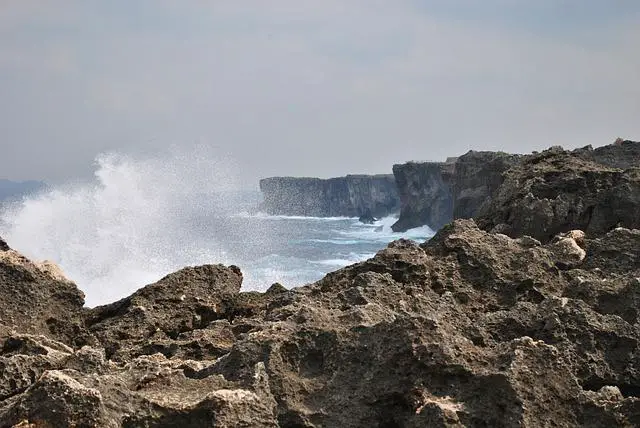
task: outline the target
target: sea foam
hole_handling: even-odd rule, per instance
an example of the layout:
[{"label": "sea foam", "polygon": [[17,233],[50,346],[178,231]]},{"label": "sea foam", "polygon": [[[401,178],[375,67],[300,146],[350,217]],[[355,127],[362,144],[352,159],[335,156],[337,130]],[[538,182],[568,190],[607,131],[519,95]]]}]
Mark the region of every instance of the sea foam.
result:
[{"label": "sea foam", "polygon": [[[221,192],[234,188],[235,183],[230,160],[213,153],[208,148],[198,147],[189,151],[174,150],[152,157],[143,158],[114,153],[100,155],[97,159],[94,179],[86,182],[54,187],[48,191],[11,205],[1,213],[0,233],[14,248],[33,259],[49,259],[60,265],[69,278],[75,281],[85,293],[88,305],[100,304],[126,296],[138,287],[157,280],[164,275],[185,265],[229,261],[228,249],[209,241],[206,246],[194,245],[185,229],[189,219],[206,214],[215,214],[223,207]],[[250,230],[246,234],[258,234],[259,230]]]}]

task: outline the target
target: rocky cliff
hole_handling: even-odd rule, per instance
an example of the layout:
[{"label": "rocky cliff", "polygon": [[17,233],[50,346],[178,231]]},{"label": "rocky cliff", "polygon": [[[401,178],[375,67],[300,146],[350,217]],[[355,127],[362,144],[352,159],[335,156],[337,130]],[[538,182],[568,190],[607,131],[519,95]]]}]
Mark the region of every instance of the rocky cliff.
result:
[{"label": "rocky cliff", "polygon": [[635,168],[639,166],[640,156],[640,142],[625,140],[619,138],[612,144],[599,147],[595,149],[590,146],[575,150],[572,153],[577,156],[590,161],[614,168],[625,169]]},{"label": "rocky cliff", "polygon": [[509,154],[502,152],[480,151],[470,151],[456,159],[450,183],[453,200],[453,218],[473,218],[490,204],[491,200],[503,181],[503,173],[520,162],[522,156]]},{"label": "rocky cliff", "polygon": [[264,201],[259,208],[264,212],[275,215],[293,215],[327,217],[336,216],[358,217],[364,215],[371,215],[377,217],[385,216],[399,211],[399,198],[393,175],[348,175],[344,177],[326,179],[286,177],[273,177],[260,180],[260,189],[263,193]]},{"label": "rocky cliff", "polygon": [[[421,245],[404,239],[394,242],[371,259],[333,272],[314,284],[289,290],[276,283],[264,293],[240,291],[243,272],[236,266],[209,265],[182,269],[118,302],[92,309],[83,308],[83,294],[51,264],[31,262],[2,243],[0,250],[0,427],[306,427],[640,427],[640,231],[636,222],[638,169],[621,169],[583,158],[588,150],[569,152],[557,148],[529,156],[505,173],[503,183],[479,220],[456,220],[442,228],[433,239]],[[630,208],[625,218],[621,207]]]},{"label": "rocky cliff", "polygon": [[[50,323],[53,313],[31,312],[60,283],[41,275],[33,277],[33,289],[18,288],[13,317],[6,318],[7,305],[0,308],[5,327],[0,344],[0,426],[37,427],[280,427],[443,427],[638,426],[640,422],[640,331],[637,308],[640,301],[640,231],[618,228],[596,239],[575,230],[543,245],[530,237],[513,238],[480,230],[472,220],[456,220],[421,247],[410,241],[397,241],[370,260],[340,270],[311,285],[290,290],[274,285],[267,293],[239,292],[242,275],[238,267],[206,266],[184,269],[113,304],[84,311],[80,325],[73,316]],[[22,264],[0,263],[1,294],[14,293],[5,287],[22,279],[8,272],[22,269]],[[56,297],[77,314],[82,308],[71,290]],[[57,332],[74,329],[83,341]]]},{"label": "rocky cliff", "polygon": [[398,221],[391,226],[394,231],[403,231],[423,225],[427,225],[435,230],[450,222],[453,214],[453,202],[451,188],[449,181],[453,169],[454,163],[424,162],[409,162],[404,164],[392,166],[400,199],[401,212]]},{"label": "rocky cliff", "polygon": [[400,219],[393,226],[394,231],[405,231],[411,228],[427,225],[436,230],[456,218],[473,218],[487,205],[502,182],[502,174],[508,169],[519,162],[520,156],[500,152],[471,151],[457,158],[449,158],[446,163],[428,162],[412,162],[392,166],[401,202]]},{"label": "rocky cliff", "polygon": [[574,229],[581,229],[593,236],[599,236],[617,227],[640,228],[640,149],[640,143],[626,142],[622,145],[607,146],[594,150],[590,148],[567,151],[558,147],[524,157],[522,161],[504,174],[504,182],[489,205],[478,215],[478,223],[482,228],[499,232],[512,236],[529,235],[544,242],[549,240],[559,233]]},{"label": "rocky cliff", "polygon": [[[529,182],[526,188],[531,189],[531,181],[548,180],[539,172],[545,167],[529,168],[547,154],[515,155],[502,152],[470,151],[460,157],[450,159],[445,164],[429,162],[393,165],[401,203],[400,219],[393,227],[395,231],[404,231],[410,228],[426,225],[436,229],[454,219],[482,217],[482,223],[487,225],[507,214],[496,212],[496,206],[506,202],[498,202],[490,209],[506,177],[509,176],[509,185],[502,192],[509,192],[510,196],[500,195],[501,199],[510,198],[516,201],[522,201],[524,193],[515,194],[525,181]],[[640,142],[618,139],[615,143],[594,149],[590,146],[570,151],[563,151],[567,161],[582,172],[582,177],[588,175],[584,168],[587,163],[603,174],[606,167],[620,170],[631,169],[640,165]],[[636,224],[632,218],[638,207],[632,205],[618,208],[619,213],[608,212],[603,215],[610,219],[620,218],[623,224]],[[618,191],[633,191],[633,185],[621,183],[614,186],[623,186]],[[614,194],[599,194],[601,199],[615,198],[615,191],[611,189]],[[573,220],[574,227],[583,227],[585,221]],[[522,209],[514,206],[513,216],[523,214]],[[556,170],[560,169],[569,174],[571,168],[560,165]],[[547,238],[552,235],[565,228],[549,230]],[[576,192],[586,197],[584,185]],[[563,209],[568,210],[570,203],[582,201],[565,202]],[[613,181],[603,182],[604,186],[614,185]],[[606,202],[599,202],[600,210],[604,209]],[[566,183],[550,185],[570,186]],[[584,209],[576,206],[572,211]],[[516,235],[524,233],[521,229]],[[507,174],[513,168],[515,172]],[[510,209],[504,206],[503,211]],[[596,219],[593,228],[597,222],[602,222]],[[524,161],[526,166],[520,166]],[[584,212],[580,215],[590,215]]]}]

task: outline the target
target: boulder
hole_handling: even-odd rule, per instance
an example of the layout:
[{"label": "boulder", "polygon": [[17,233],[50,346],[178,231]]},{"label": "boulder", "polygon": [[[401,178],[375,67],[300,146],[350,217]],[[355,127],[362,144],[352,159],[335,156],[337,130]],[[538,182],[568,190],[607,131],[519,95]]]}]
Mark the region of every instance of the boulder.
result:
[{"label": "boulder", "polygon": [[0,251],[6,251],[10,250],[10,248],[6,242],[0,236]]},{"label": "boulder", "polygon": [[372,216],[370,212],[365,212],[364,214],[360,215],[359,220],[360,223],[367,224],[374,224],[377,220],[376,218]]},{"label": "boulder", "polygon": [[80,346],[90,343],[92,339],[84,327],[82,321],[84,301],[84,295],[73,282],[65,278],[61,270],[51,262],[36,263],[29,260],[3,243],[4,250],[0,250],[0,341],[14,330],[21,333],[42,334],[73,346]]},{"label": "boulder", "polygon": [[[194,331],[205,328],[216,321],[226,319],[233,298],[240,290],[243,275],[237,266],[226,267],[221,265],[205,265],[196,267],[188,267],[167,276],[155,283],[142,288],[130,296],[117,302],[88,310],[85,317],[87,326],[105,348],[109,358],[125,360],[133,356],[159,352],[170,347],[167,341],[172,343],[205,340],[206,334],[200,334],[196,340]],[[213,338],[209,345],[215,348],[225,349],[224,341]],[[226,336],[224,325],[215,331]]]}]

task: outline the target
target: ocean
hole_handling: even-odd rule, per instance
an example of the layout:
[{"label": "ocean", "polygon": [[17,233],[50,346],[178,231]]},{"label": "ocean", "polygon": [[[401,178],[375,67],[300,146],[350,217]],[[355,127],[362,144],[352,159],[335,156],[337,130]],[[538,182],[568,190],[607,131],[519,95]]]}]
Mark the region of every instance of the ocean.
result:
[{"label": "ocean", "polygon": [[102,155],[97,159],[94,179],[60,185],[6,206],[0,212],[0,235],[16,250],[35,260],[51,260],[60,266],[67,276],[85,293],[87,307],[105,304],[127,296],[137,289],[185,266],[213,263],[236,264],[243,272],[243,290],[263,291],[276,282],[292,287],[314,282],[329,272],[371,257],[393,240],[403,237],[421,241],[430,238],[434,232],[427,227],[412,229],[405,233],[393,233],[390,228],[396,217],[383,218],[371,225],[360,223],[357,218],[331,218],[272,216],[256,211],[262,195],[256,190],[237,190],[227,164],[197,151],[141,159],[119,154]]}]

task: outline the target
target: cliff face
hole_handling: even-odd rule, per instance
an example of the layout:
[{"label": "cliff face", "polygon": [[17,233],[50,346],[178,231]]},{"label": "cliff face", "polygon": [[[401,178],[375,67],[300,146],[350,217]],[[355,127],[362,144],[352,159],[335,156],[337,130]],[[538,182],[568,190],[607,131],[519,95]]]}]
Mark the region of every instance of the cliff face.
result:
[{"label": "cliff face", "polygon": [[453,218],[472,218],[488,206],[503,181],[503,173],[520,161],[522,156],[509,154],[501,152],[479,151],[471,151],[459,157],[455,163],[454,171],[450,180],[452,189],[453,205]]},{"label": "cliff face", "polygon": [[340,216],[355,217],[368,214],[378,217],[387,215],[397,212],[400,206],[394,175],[349,175],[345,177],[327,179],[287,177],[274,177],[260,180],[260,188],[265,198],[259,209],[269,214],[278,215],[294,215],[323,217]]},{"label": "cliff face", "polygon": [[405,231],[412,228],[427,225],[436,230],[452,220],[453,204],[449,180],[454,163],[428,162],[410,162],[392,167],[400,197],[401,208],[400,219],[391,227],[395,231]]},{"label": "cliff face", "polygon": [[411,228],[427,225],[436,230],[456,218],[472,218],[488,206],[494,194],[502,183],[502,174],[520,161],[521,156],[497,152],[483,152],[471,151],[458,158],[449,158],[446,163],[430,162],[417,163],[413,162],[393,166],[401,202],[401,213],[398,222],[392,226],[394,231],[405,231]]},{"label": "cliff face", "polygon": [[600,236],[617,227],[640,228],[640,167],[640,143],[627,142],[624,146],[613,145],[594,150],[589,148],[572,151],[566,151],[558,147],[524,157],[522,162],[505,173],[505,179],[489,206],[476,219],[483,229],[514,236],[529,235],[545,243],[559,233],[575,229],[583,230],[592,236]]}]

